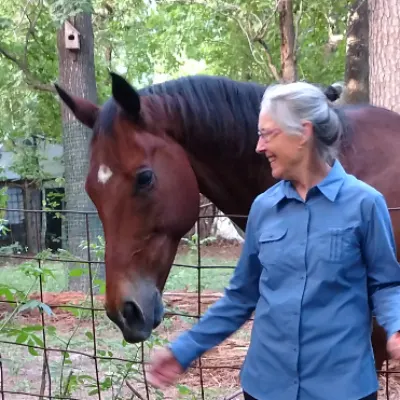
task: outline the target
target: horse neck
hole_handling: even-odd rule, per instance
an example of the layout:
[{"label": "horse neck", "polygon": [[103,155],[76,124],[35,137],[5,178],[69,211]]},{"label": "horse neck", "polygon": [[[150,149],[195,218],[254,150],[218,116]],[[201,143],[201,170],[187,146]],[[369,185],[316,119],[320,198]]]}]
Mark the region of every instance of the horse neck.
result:
[{"label": "horse neck", "polygon": [[[268,164],[265,159],[256,154],[255,151],[248,153],[232,152],[227,146],[224,158],[220,151],[214,151],[209,144],[210,138],[206,136],[209,131],[206,122],[202,127],[193,123],[193,129],[188,129],[184,119],[183,113],[187,111],[184,104],[184,100],[180,98],[164,97],[154,95],[147,97],[145,103],[149,131],[168,136],[183,147],[187,154],[192,167],[198,181],[200,192],[212,202],[225,214],[247,215],[254,197],[275,182],[266,183],[271,180]],[[243,230],[246,220],[242,218],[232,218]],[[196,115],[196,121],[207,121],[206,116]],[[220,148],[224,154],[224,143],[218,143]],[[236,128],[232,118],[232,130]]]}]

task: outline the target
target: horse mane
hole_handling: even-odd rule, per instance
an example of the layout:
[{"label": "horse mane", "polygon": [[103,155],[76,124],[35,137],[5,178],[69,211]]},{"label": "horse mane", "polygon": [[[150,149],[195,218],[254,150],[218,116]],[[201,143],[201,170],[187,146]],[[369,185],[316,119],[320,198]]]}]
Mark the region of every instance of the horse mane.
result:
[{"label": "horse mane", "polygon": [[235,81],[225,77],[197,75],[190,76],[155,84],[139,90],[140,96],[150,96],[149,101],[153,103],[156,108],[162,103],[168,118],[177,118],[178,112],[183,131],[188,133],[180,139],[190,152],[200,147],[212,153],[227,156],[231,153],[246,155],[254,155],[255,148],[258,137],[257,132],[258,118],[261,100],[266,87],[256,83]]},{"label": "horse mane", "polygon": [[[226,158],[241,156],[253,157],[258,139],[257,131],[260,106],[263,94],[267,86],[252,82],[244,82],[236,81],[226,77],[195,75],[167,81],[162,83],[154,84],[138,90],[139,96],[145,96],[155,112],[162,110],[165,118],[176,120],[179,114],[179,123],[186,134],[178,139],[188,151],[195,152],[201,148],[205,154]],[[98,130],[111,134],[113,121],[118,111],[116,103],[111,97],[103,106],[98,119]],[[348,131],[352,129],[347,122],[344,113],[338,111],[344,127],[344,137],[348,136]],[[157,120],[153,120],[152,124],[157,125]]]}]

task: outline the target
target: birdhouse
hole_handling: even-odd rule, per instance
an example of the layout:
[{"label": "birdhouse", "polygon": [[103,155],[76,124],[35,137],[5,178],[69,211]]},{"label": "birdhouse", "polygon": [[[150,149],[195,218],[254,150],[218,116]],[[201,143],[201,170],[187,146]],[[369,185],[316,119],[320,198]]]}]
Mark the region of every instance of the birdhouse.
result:
[{"label": "birdhouse", "polygon": [[78,30],[70,23],[67,21],[65,21],[65,27],[64,31],[65,37],[65,45],[66,49],[73,50],[79,50],[80,48],[80,37],[79,39],[80,34]]}]

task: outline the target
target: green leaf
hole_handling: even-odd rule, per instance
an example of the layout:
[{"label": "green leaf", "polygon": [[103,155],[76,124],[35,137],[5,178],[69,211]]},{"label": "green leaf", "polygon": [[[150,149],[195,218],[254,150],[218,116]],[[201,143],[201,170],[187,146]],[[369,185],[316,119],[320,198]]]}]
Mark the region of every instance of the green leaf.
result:
[{"label": "green leaf", "polygon": [[77,268],[69,270],[69,276],[72,277],[81,277],[83,275],[88,273],[88,268]]},{"label": "green leaf", "polygon": [[68,352],[64,352],[64,363],[65,365],[69,365],[73,363],[72,362],[70,359],[70,354]]},{"label": "green leaf", "polygon": [[93,333],[89,331],[88,331],[84,334],[91,340],[93,340],[94,336],[93,338]]},{"label": "green leaf", "polygon": [[55,335],[57,330],[55,326],[46,326],[46,329],[49,334],[54,335]]},{"label": "green leaf", "polygon": [[36,344],[37,345],[40,347],[44,348],[44,343],[42,339],[36,335],[31,335],[31,337]]},{"label": "green leaf", "polygon": [[30,346],[28,348],[29,353],[34,356],[38,356],[39,354],[36,350],[36,349]]},{"label": "green leaf", "polygon": [[71,307],[63,307],[64,310],[68,311],[76,317],[79,317],[80,316],[80,312],[81,312],[79,308]]},{"label": "green leaf", "polygon": [[28,340],[29,336],[27,333],[22,331],[16,338],[15,340],[17,344],[22,344],[26,342]]},{"label": "green leaf", "polygon": [[177,387],[180,394],[185,395],[191,394],[192,392],[189,388],[183,385],[178,384]]},{"label": "green leaf", "polygon": [[23,331],[27,332],[42,331],[43,329],[42,325],[29,325],[31,326],[27,326],[22,329]]},{"label": "green leaf", "polygon": [[89,375],[79,375],[78,378],[79,383],[83,384],[89,381],[89,382],[91,381],[92,382],[96,382],[96,379],[93,377]]}]

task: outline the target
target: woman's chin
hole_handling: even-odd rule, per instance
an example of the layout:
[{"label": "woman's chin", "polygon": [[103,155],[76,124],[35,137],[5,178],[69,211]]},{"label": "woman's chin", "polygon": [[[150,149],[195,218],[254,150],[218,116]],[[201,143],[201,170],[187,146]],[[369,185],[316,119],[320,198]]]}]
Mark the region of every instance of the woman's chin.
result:
[{"label": "woman's chin", "polygon": [[274,178],[278,180],[283,179],[282,174],[282,170],[277,166],[271,166],[271,173],[273,177]]}]

